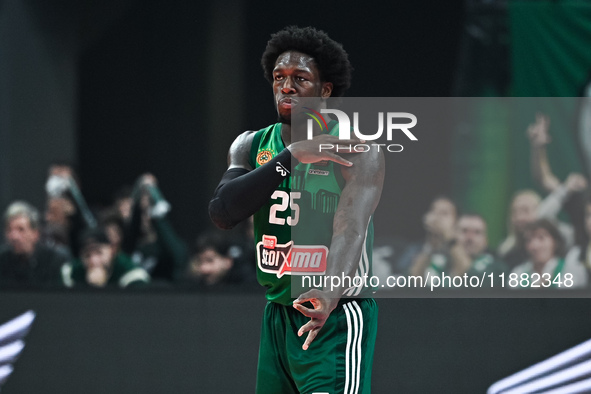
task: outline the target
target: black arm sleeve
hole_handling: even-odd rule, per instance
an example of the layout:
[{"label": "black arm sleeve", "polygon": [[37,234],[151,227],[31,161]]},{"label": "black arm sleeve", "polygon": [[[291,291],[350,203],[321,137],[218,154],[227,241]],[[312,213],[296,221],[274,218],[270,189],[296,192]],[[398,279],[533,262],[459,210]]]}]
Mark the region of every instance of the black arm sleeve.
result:
[{"label": "black arm sleeve", "polygon": [[267,202],[278,185],[285,179],[290,176],[291,160],[292,156],[288,149],[284,149],[280,154],[265,164],[251,171],[241,168],[233,168],[226,171],[209,204],[209,214],[212,221],[219,227],[223,229],[230,229],[253,214]]}]

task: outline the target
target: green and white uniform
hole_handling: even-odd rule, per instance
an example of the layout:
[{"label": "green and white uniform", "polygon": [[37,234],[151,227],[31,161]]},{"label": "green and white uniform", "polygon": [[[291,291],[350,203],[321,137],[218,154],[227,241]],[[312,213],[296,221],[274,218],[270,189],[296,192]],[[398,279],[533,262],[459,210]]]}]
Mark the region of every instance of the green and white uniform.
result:
[{"label": "green and white uniform", "polygon": [[[143,268],[137,267],[127,255],[120,253],[115,256],[112,262],[111,273],[107,282],[107,286],[117,286],[123,288],[141,286],[150,282],[150,276]],[[82,286],[88,286],[86,279],[86,269],[81,260],[76,259],[71,263],[63,264],[61,271],[63,284],[67,287]]]},{"label": "green and white uniform", "polygon": [[[341,192],[345,184],[339,165],[330,161],[325,163],[299,164],[293,169],[290,177],[285,179],[276,189],[271,198],[254,216],[254,232],[257,255],[257,278],[260,284],[267,287],[266,297],[270,301],[290,306],[294,298],[307,289],[299,288],[292,293],[292,275],[319,275],[324,273],[333,230],[333,220],[338,204]],[[250,158],[253,168],[263,165],[285,148],[281,136],[281,124],[277,123],[257,132],[254,138]],[[371,276],[371,264],[373,241],[373,222],[369,221],[357,274]],[[349,296],[358,296],[369,289],[355,288],[345,293]],[[328,124],[332,135],[338,135],[337,122],[332,122]],[[301,284],[301,280],[294,280],[293,285]]]},{"label": "green and white uniform", "polygon": [[[345,181],[342,176],[340,165],[330,161],[325,163],[299,164],[292,169],[291,175],[278,186],[267,203],[254,216],[254,231],[257,254],[257,280],[267,288],[266,296],[268,301],[263,321],[257,381],[257,393],[365,393],[370,391],[371,370],[377,325],[377,306],[372,298],[343,298],[307,351],[301,350],[306,336],[298,337],[297,330],[310,320],[292,307],[293,299],[310,288],[302,287],[301,275],[312,276],[325,274],[333,228],[333,220]],[[254,136],[249,163],[254,168],[263,165],[286,148],[281,137],[281,124],[277,123],[258,131]],[[373,243],[373,223],[370,219],[356,275],[371,277],[371,254]],[[353,286],[345,294],[349,296],[365,296],[371,289]],[[328,124],[331,135],[338,135],[337,121]]]}]

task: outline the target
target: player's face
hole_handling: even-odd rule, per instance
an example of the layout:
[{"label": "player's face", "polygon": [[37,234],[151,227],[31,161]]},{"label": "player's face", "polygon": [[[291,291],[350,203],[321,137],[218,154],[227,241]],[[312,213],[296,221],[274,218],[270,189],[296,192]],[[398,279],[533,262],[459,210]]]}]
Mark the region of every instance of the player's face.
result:
[{"label": "player's face", "polygon": [[332,91],[332,84],[321,81],[320,74],[314,59],[308,55],[295,51],[286,51],[278,57],[273,70],[273,88],[276,107],[280,121],[284,123],[290,123],[292,109],[297,104],[297,97],[329,97]]},{"label": "player's face", "polygon": [[474,258],[485,251],[487,247],[487,237],[486,224],[480,217],[474,216],[464,216],[458,222],[458,241],[469,255]]},{"label": "player's face", "polygon": [[29,255],[33,253],[36,244],[39,238],[39,230],[32,228],[28,218],[24,216],[16,216],[7,223],[5,230],[5,237],[12,250],[16,254],[24,254]]},{"label": "player's face", "polygon": [[532,262],[536,265],[544,265],[551,259],[554,257],[556,245],[554,240],[548,231],[542,228],[539,228],[528,233],[526,237],[526,248]]}]

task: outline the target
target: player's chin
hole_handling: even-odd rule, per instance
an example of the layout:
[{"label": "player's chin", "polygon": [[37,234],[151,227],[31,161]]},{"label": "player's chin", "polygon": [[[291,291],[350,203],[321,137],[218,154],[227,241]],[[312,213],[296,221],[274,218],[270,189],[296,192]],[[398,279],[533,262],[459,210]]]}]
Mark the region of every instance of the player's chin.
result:
[{"label": "player's chin", "polygon": [[278,121],[281,123],[290,124],[291,122],[291,111],[290,111],[287,113],[278,112]]}]

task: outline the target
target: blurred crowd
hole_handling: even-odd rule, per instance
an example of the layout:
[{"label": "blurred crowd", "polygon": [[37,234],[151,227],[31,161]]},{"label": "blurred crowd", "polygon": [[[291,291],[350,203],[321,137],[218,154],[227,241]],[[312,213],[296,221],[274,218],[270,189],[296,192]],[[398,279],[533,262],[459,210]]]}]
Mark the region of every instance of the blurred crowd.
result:
[{"label": "blurred crowd", "polygon": [[[443,273],[451,277],[467,275],[480,277],[485,273],[497,277],[505,272],[507,280],[512,273],[518,279],[506,288],[545,288],[576,289],[590,286],[589,275],[591,271],[591,195],[588,181],[582,174],[572,173],[564,180],[558,179],[553,172],[546,151],[551,140],[549,132],[550,119],[543,114],[539,114],[527,130],[530,143],[532,176],[545,193],[544,197],[533,190],[517,190],[512,197],[507,215],[507,234],[496,249],[489,246],[486,219],[479,212],[462,212],[453,199],[443,196],[435,198],[423,219],[425,238],[423,242],[402,247],[402,251],[390,266],[391,270],[381,270],[382,275],[409,275],[427,277],[441,277]],[[384,262],[393,253],[387,246],[385,251],[376,250]],[[374,261],[374,267],[380,267],[380,261]]]},{"label": "blurred crowd", "polygon": [[154,176],[148,173],[141,175],[133,186],[124,186],[114,196],[112,205],[97,212],[90,210],[80,189],[77,175],[71,166],[63,163],[54,163],[49,167],[46,185],[46,201],[43,213],[25,201],[13,201],[4,211],[5,244],[0,247],[0,288],[47,288],[168,287],[172,286],[205,287],[256,283],[252,231],[248,231],[248,223],[230,234],[222,234],[213,230],[200,235],[193,244],[189,245],[179,237],[168,217],[171,206],[162,193]]},{"label": "blurred crowd", "polygon": [[[25,201],[13,201],[4,211],[4,243],[0,248],[0,289],[20,287],[47,288],[165,287],[178,286],[205,288],[250,285],[256,282],[256,265],[252,221],[247,221],[231,233],[209,230],[188,244],[178,236],[168,216],[171,206],[160,189],[156,178],[148,173],[141,175],[133,185],[123,187],[116,193],[111,206],[97,212],[90,210],[80,189],[77,175],[71,166],[59,162],[49,166],[46,184],[46,202],[42,212]],[[556,178],[545,150],[551,142],[548,117],[539,113],[527,131],[530,142],[532,175],[545,193],[544,197],[533,190],[517,190],[513,196],[507,216],[507,235],[498,247],[493,249],[489,244],[486,219],[479,212],[462,212],[452,198],[441,196],[435,198],[423,218],[425,237],[422,242],[393,246],[378,243],[374,250],[374,274],[381,276],[453,276],[512,273],[533,278],[538,275],[538,287],[581,288],[590,286],[591,258],[591,195],[588,181],[582,174],[572,173],[563,180]],[[536,287],[536,281],[520,281],[520,287]],[[572,280],[566,287],[563,283],[567,273]]]}]

